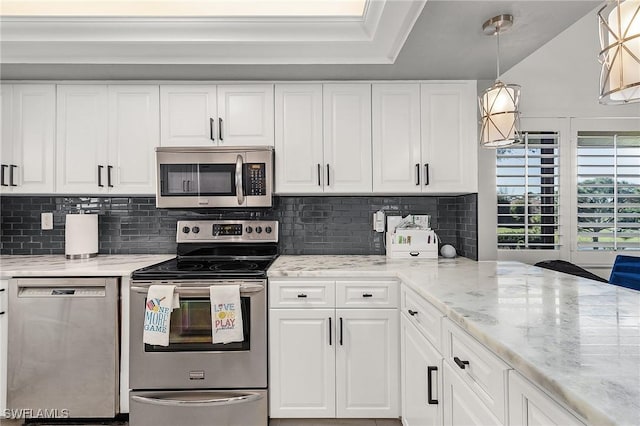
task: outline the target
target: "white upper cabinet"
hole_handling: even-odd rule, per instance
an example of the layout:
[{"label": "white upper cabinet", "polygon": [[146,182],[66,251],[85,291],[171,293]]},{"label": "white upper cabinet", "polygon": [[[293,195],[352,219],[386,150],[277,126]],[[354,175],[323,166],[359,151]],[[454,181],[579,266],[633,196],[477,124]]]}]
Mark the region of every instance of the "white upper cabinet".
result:
[{"label": "white upper cabinet", "polygon": [[323,186],[323,147],[322,124],[322,84],[278,84],[275,88],[275,153],[276,193],[305,193],[322,192]]},{"label": "white upper cabinet", "polygon": [[233,145],[237,146],[274,145],[274,125],[273,84],[248,84],[244,85],[161,85],[161,146],[216,146]]},{"label": "white upper cabinet", "polygon": [[372,84],[372,123],[373,159],[373,192],[387,192],[418,193],[422,191],[421,178],[422,172],[420,126],[420,84]]},{"label": "white upper cabinet", "polygon": [[158,86],[140,85],[118,85],[109,87],[108,167],[112,167],[112,186],[109,192],[121,194],[153,194],[155,190],[156,169],[155,164],[155,149],[159,142],[159,93]]},{"label": "white upper cabinet", "polygon": [[477,151],[476,88],[475,81],[446,83],[421,83],[421,119],[423,179],[422,180],[423,192],[436,193],[448,193],[477,192]]},{"label": "white upper cabinet", "polygon": [[274,146],[274,90],[272,84],[254,84],[252,85],[218,85],[218,144],[223,145]]},{"label": "white upper cabinet", "polygon": [[4,193],[52,193],[54,189],[54,158],[55,136],[55,86],[50,84],[17,84],[15,85],[2,85],[2,118],[1,163],[2,173],[0,190]]},{"label": "white upper cabinet", "polygon": [[160,89],[161,111],[161,146],[217,146],[218,138],[217,89],[215,85],[161,85]]},{"label": "white upper cabinet", "polygon": [[371,84],[284,84],[276,86],[276,193],[371,193]]},{"label": "white upper cabinet", "polygon": [[155,171],[154,148],[158,143],[158,86],[58,85],[57,170],[56,190],[60,193],[78,193],[151,194],[155,192]]},{"label": "white upper cabinet", "polygon": [[371,130],[371,84],[324,84],[323,89],[323,98],[324,172],[324,191],[334,193],[372,193]]}]

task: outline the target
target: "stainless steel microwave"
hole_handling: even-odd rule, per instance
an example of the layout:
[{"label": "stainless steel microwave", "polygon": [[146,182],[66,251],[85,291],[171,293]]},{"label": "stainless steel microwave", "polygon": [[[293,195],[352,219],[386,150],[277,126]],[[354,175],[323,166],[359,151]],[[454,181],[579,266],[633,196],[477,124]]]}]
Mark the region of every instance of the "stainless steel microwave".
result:
[{"label": "stainless steel microwave", "polygon": [[266,146],[257,146],[253,147],[156,147],[157,175],[156,206],[162,208],[206,208],[271,207],[273,186],[273,148]]}]

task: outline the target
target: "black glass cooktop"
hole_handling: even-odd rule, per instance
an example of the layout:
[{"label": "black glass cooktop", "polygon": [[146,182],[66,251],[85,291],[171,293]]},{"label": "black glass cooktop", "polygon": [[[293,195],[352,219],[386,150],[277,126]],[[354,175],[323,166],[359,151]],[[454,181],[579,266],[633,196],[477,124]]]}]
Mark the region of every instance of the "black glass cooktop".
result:
[{"label": "black glass cooktop", "polygon": [[268,268],[277,256],[277,246],[259,246],[245,245],[241,248],[237,245],[226,247],[222,246],[210,247],[199,245],[190,245],[184,248],[179,245],[177,258],[136,270],[132,275],[133,279],[173,280],[178,279],[213,279],[236,278],[264,278]]}]

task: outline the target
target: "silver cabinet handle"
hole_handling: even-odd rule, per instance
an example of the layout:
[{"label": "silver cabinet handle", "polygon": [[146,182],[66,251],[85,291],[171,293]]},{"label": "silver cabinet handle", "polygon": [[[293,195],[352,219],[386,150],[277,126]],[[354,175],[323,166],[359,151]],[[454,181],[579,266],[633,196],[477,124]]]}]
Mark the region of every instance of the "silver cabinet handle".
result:
[{"label": "silver cabinet handle", "polygon": [[210,140],[215,141],[214,134],[214,126],[215,128],[214,122],[215,122],[213,118],[210,118]]},{"label": "silver cabinet handle", "polygon": [[236,162],[235,180],[237,200],[239,205],[242,205],[244,202],[244,195],[242,186],[243,182],[242,175],[243,163],[242,156],[238,154]]},{"label": "silver cabinet handle", "polygon": [[9,186],[17,186],[14,182],[14,169],[18,167],[15,165],[9,165]]},{"label": "silver cabinet handle", "polygon": [[223,139],[223,119],[221,118],[219,118],[219,125],[218,132],[219,139],[222,143]]},{"label": "silver cabinet handle", "polygon": [[212,392],[203,393],[203,399],[191,399],[187,400],[183,399],[175,399],[168,396],[164,399],[161,395],[158,397],[147,397],[136,395],[132,396],[132,400],[142,403],[153,405],[181,407],[204,406],[213,406],[228,405],[253,402],[262,399],[262,395],[256,393],[246,394],[236,394],[238,395],[224,398],[209,398],[216,394]]},{"label": "silver cabinet handle", "polygon": [[5,183],[5,168],[8,168],[8,165],[2,164],[0,168],[0,185],[3,186],[9,186],[9,185]]}]

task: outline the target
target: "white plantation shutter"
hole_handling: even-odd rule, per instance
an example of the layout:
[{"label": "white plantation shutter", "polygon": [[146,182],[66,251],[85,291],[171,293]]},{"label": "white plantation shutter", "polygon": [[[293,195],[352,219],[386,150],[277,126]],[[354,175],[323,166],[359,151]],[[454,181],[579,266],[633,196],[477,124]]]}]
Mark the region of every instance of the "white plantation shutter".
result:
[{"label": "white plantation shutter", "polygon": [[523,144],[496,149],[497,234],[498,249],[503,250],[521,249],[550,250],[558,249],[560,242],[559,228],[558,224],[559,206],[559,133],[554,131],[523,132]]},{"label": "white plantation shutter", "polygon": [[578,132],[577,145],[577,250],[582,251],[627,251],[640,250],[640,132],[609,132],[586,131]]}]

